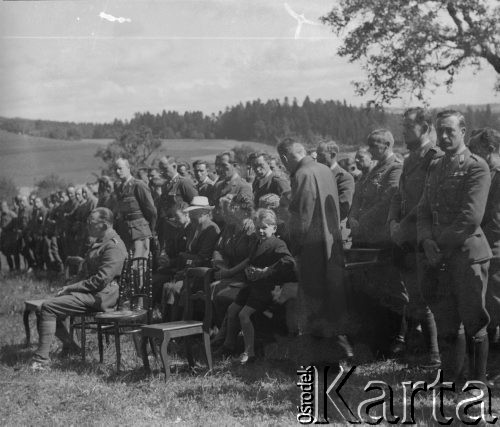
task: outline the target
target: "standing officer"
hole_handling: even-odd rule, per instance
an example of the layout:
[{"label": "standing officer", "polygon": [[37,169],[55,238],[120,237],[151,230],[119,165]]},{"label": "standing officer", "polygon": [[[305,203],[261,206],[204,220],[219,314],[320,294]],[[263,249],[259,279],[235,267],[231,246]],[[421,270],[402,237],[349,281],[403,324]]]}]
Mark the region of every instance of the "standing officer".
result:
[{"label": "standing officer", "polygon": [[222,153],[216,156],[215,165],[219,178],[215,185],[213,200],[214,202],[215,208],[213,212],[215,222],[219,225],[224,223],[222,208],[219,205],[219,200],[228,194],[233,194],[234,196],[233,200],[236,203],[240,201],[253,201],[253,194],[251,185],[243,179],[241,178],[236,169],[237,164],[234,157],[234,152],[231,151]]},{"label": "standing officer", "polygon": [[405,310],[408,299],[399,272],[393,265],[393,245],[391,241],[387,220],[392,198],[397,191],[402,170],[402,164],[397,158],[393,151],[394,139],[392,133],[385,129],[378,129],[369,134],[367,141],[369,153],[377,163],[358,183],[348,221],[351,230],[352,244],[353,248],[373,248],[381,250],[380,259],[384,263],[373,267],[370,271],[370,276],[372,280],[368,283],[363,292],[374,298],[376,302],[386,309],[380,313],[380,319],[386,319],[387,325],[378,327],[383,335],[379,336],[377,330],[377,347],[384,353],[388,352],[394,356],[403,351],[406,331]]},{"label": "standing officer", "polygon": [[500,326],[500,132],[490,128],[484,128],[472,132],[472,136],[469,143],[470,150],[475,154],[482,157],[489,165],[491,177],[491,184],[484,217],[481,226],[485,234],[493,254],[490,264],[488,274],[488,283],[486,297],[486,307],[491,319],[488,328],[489,342],[491,347],[493,342],[498,348],[498,342],[497,327]]},{"label": "standing officer", "polygon": [[468,380],[485,381],[488,350],[487,328],[489,317],[484,305],[491,251],[483,231],[480,226],[485,211],[491,179],[487,163],[480,157],[471,153],[466,146],[464,140],[466,129],[464,117],[459,111],[447,110],[438,113],[436,126],[438,142],[445,155],[432,165],[427,178],[423,195],[417,209],[417,230],[418,242],[425,252],[427,264],[423,274],[423,291],[436,320],[443,369],[446,379],[455,380],[461,373],[464,360],[466,341],[470,352],[471,367]]},{"label": "standing officer", "polygon": [[269,161],[269,157],[266,153],[258,152],[250,155],[248,160],[255,174],[255,178],[252,183],[252,187],[255,205],[257,206],[261,197],[267,194],[276,194],[281,197],[282,194],[290,191],[290,184],[284,177],[275,175],[270,168],[268,161]]},{"label": "standing officer", "polygon": [[181,201],[189,204],[198,193],[191,179],[181,176],[177,171],[177,165],[174,159],[165,156],[160,159],[159,165],[159,169],[165,182],[162,188],[159,203],[160,208],[159,213],[158,235],[160,243],[165,241],[169,233],[174,233],[176,226],[168,220],[168,211]]},{"label": "standing officer", "polygon": [[134,253],[133,257],[148,257],[150,246],[150,239],[155,229],[157,213],[150,191],[146,183],[132,176],[128,160],[120,158],[115,161],[115,169],[120,182],[116,189],[117,205],[118,231],[128,249],[133,249]]},{"label": "standing officer", "polygon": [[417,252],[417,206],[423,192],[427,172],[432,162],[443,156],[442,151],[435,146],[435,131],[430,112],[421,108],[411,108],[404,113],[403,120],[403,134],[405,142],[410,153],[405,159],[399,185],[399,190],[392,199],[388,220],[390,227],[391,239],[397,247],[396,263],[402,275],[409,298],[407,317],[409,321],[409,333],[420,324],[426,345],[427,359],[424,363],[429,367],[439,367],[440,363],[436,327],[433,314],[423,299],[418,278],[418,264],[422,255]]}]

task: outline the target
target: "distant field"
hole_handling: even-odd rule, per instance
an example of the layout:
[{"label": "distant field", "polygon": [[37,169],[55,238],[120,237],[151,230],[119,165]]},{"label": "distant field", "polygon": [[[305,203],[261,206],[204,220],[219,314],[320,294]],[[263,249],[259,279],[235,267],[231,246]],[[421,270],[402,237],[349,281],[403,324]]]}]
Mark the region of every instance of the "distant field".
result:
[{"label": "distant field", "polygon": [[[93,156],[98,148],[107,144],[111,140],[90,140],[72,141],[48,139],[15,134],[0,130],[0,175],[10,177],[14,180],[19,187],[32,187],[37,180],[47,175],[54,173],[74,183],[83,183],[95,180],[93,173],[99,174],[100,169],[103,165],[101,161]],[[237,145],[246,144],[254,145],[258,149],[273,151],[272,147],[260,143],[229,140],[164,140],[160,152],[186,160],[199,159],[213,160],[215,154],[223,150],[229,149]]]}]

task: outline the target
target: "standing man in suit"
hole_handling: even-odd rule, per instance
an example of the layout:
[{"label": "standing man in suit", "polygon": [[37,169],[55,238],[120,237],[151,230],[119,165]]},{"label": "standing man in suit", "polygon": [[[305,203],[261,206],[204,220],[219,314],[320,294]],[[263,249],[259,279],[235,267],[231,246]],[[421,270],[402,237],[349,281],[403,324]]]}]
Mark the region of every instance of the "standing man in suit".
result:
[{"label": "standing man in suit", "polygon": [[488,273],[488,283],[486,297],[486,307],[491,319],[488,328],[488,333],[490,340],[490,347],[493,342],[497,349],[499,344],[498,340],[497,327],[500,326],[500,132],[494,129],[488,128],[484,128],[473,131],[469,144],[469,148],[471,152],[483,158],[489,165],[491,177],[491,184],[486,207],[485,214],[482,221],[481,226],[485,234],[493,254]]},{"label": "standing man in suit", "polygon": [[343,269],[344,261],[339,219],[339,202],[336,182],[330,169],[307,156],[304,146],[291,138],[286,138],[278,144],[277,149],[282,162],[290,174],[291,182],[290,220],[291,246],[292,253],[298,257],[299,289],[298,303],[299,307],[299,327],[306,345],[305,362],[328,363],[346,356],[352,356],[352,349],[344,347],[346,354],[340,355],[338,346],[344,344],[346,330],[345,317],[346,301],[343,283]]},{"label": "standing man in suit", "polygon": [[485,211],[491,179],[488,164],[480,157],[471,153],[465,144],[466,124],[463,116],[459,111],[447,110],[437,114],[436,130],[439,145],[445,154],[430,169],[426,182],[424,192],[417,209],[417,229],[418,243],[425,253],[427,264],[423,274],[423,292],[435,316],[443,370],[446,380],[459,379],[462,370],[467,342],[471,364],[468,380],[485,381],[488,350],[487,327],[490,319],[485,307],[485,298],[488,276],[489,261],[492,254],[484,233],[480,226]]},{"label": "standing man in suit", "polygon": [[404,162],[398,190],[392,198],[388,220],[390,227],[391,240],[397,246],[396,255],[396,264],[401,272],[409,299],[409,303],[406,313],[409,324],[409,334],[420,324],[425,342],[427,352],[424,364],[430,367],[440,367],[440,362],[436,327],[433,314],[423,298],[418,277],[418,267],[422,260],[422,253],[417,250],[417,206],[424,189],[426,175],[431,164],[437,159],[443,156],[443,152],[435,145],[435,131],[430,112],[421,108],[411,108],[404,113],[403,120],[403,134],[409,153]]},{"label": "standing man in suit", "polygon": [[196,181],[196,187],[199,196],[207,197],[210,203],[213,204],[214,181],[211,180],[208,175],[208,165],[206,161],[202,160],[196,160],[193,164],[193,168]]}]

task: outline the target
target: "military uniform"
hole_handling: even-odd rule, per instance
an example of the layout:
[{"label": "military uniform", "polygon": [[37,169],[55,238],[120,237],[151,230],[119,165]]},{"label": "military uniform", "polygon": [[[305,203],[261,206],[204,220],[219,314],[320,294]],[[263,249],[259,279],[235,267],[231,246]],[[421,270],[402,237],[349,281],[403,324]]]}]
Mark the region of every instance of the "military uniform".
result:
[{"label": "military uniform", "polygon": [[125,182],[120,184],[116,189],[117,205],[117,215],[118,219],[117,224],[117,230],[128,248],[132,246],[134,241],[148,239],[151,237],[156,225],[157,212],[148,186],[142,181],[132,177]]},{"label": "military uniform", "polygon": [[17,213],[16,228],[18,236],[17,245],[18,243],[18,249],[25,259],[25,263],[27,264],[28,268],[34,267],[34,260],[29,248],[30,242],[29,224],[31,217],[32,211],[31,207],[27,206],[25,207],[21,206]]},{"label": "military uniform", "polygon": [[431,362],[437,362],[439,358],[436,327],[433,314],[423,299],[419,281],[418,267],[421,263],[423,254],[417,251],[417,206],[424,189],[426,176],[430,165],[443,155],[441,150],[429,142],[418,150],[410,153],[403,162],[403,168],[399,184],[399,191],[393,196],[388,219],[388,223],[394,220],[399,224],[399,241],[402,242],[397,249],[396,254],[397,264],[400,269],[409,298],[407,314],[411,324],[415,329],[420,323]]},{"label": "military uniform", "polygon": [[[105,311],[115,306],[117,302],[119,293],[119,287],[117,282],[127,255],[125,245],[113,229],[108,229],[102,239],[93,243],[86,256],[82,271],[85,279],[66,287],[69,293],[45,300],[42,306],[39,328],[39,346],[34,356],[34,360],[42,362],[48,362],[50,346],[54,335],[61,339],[65,345],[71,345],[72,339],[61,321],[68,315],[79,315],[99,311]],[[56,332],[56,319],[57,321],[57,335]]]},{"label": "military uniform", "polygon": [[5,256],[11,271],[15,269],[20,270],[20,261],[17,241],[16,222],[17,216],[15,212],[9,210],[6,212],[1,211],[0,220],[0,250]]},{"label": "military uniform", "polygon": [[465,347],[465,339],[461,330],[463,325],[467,337],[471,342],[469,348],[476,348],[480,353],[469,355],[470,360],[484,364],[483,369],[475,367],[484,374],[473,373],[480,381],[484,375],[488,350],[486,333],[489,317],[484,304],[491,251],[483,231],[480,226],[485,210],[491,178],[488,166],[485,161],[466,149],[454,156],[444,156],[431,166],[426,182],[424,192],[417,208],[417,232],[418,242],[421,246],[427,239],[436,242],[442,255],[442,261],[435,267],[428,264],[424,268],[422,282],[422,291],[434,314],[438,331],[439,346],[442,353],[443,369],[453,375],[457,375],[463,362]]},{"label": "military uniform", "polygon": [[392,198],[398,189],[399,181],[402,170],[402,164],[394,154],[388,158],[378,163],[367,175],[359,185],[355,194],[349,218],[356,220],[359,224],[359,229],[352,233],[353,246],[364,247],[390,247],[391,245],[387,220]]},{"label": "military uniform", "polygon": [[340,220],[342,221],[346,219],[351,208],[354,192],[355,185],[354,181],[354,177],[344,169],[336,162],[331,169],[334,175],[337,185],[339,198]]},{"label": "military uniform", "polygon": [[492,252],[492,256],[488,273],[488,283],[486,297],[486,308],[491,318],[490,327],[495,328],[500,325],[500,164],[491,165],[491,184],[484,216],[481,227],[484,231]]},{"label": "military uniform", "polygon": [[219,204],[220,198],[229,194],[233,194],[234,196],[233,200],[236,204],[239,201],[248,201],[253,202],[253,194],[251,185],[243,179],[236,173],[228,180],[218,180],[215,185],[213,199],[215,207],[213,212],[215,221],[219,224],[223,224],[224,222],[223,213]]},{"label": "military uniform", "polygon": [[33,208],[32,215],[28,228],[31,236],[30,243],[30,248],[34,256],[36,267],[40,269],[43,269],[45,263],[44,254],[44,242],[45,224],[45,220],[47,216],[47,208],[43,206],[39,208]]},{"label": "military uniform", "polygon": [[290,184],[285,178],[281,176],[276,176],[271,170],[265,177],[261,178],[256,177],[252,184],[253,195],[256,208],[258,207],[259,199],[263,196],[267,194],[276,194],[281,197],[282,194],[290,191]]}]

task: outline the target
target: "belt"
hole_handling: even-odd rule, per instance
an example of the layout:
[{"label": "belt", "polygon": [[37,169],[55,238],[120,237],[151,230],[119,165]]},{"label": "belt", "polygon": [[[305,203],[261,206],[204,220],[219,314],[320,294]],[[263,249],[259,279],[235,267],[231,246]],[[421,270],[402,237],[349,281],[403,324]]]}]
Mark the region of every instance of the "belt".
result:
[{"label": "belt", "polygon": [[141,214],[143,213],[130,213],[125,215],[125,220],[130,221],[140,219],[145,217]]}]

